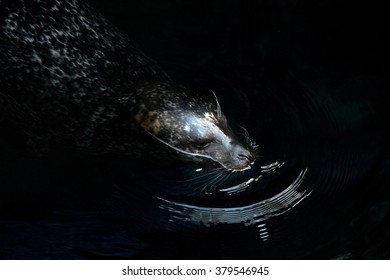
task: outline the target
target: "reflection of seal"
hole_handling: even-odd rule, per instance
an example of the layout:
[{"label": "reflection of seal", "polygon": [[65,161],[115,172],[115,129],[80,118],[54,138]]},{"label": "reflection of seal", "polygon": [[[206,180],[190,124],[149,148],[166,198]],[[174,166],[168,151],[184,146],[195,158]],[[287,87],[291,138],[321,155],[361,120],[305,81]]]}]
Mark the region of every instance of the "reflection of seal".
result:
[{"label": "reflection of seal", "polygon": [[72,145],[97,153],[112,153],[135,156],[166,157],[165,151],[192,160],[217,164],[227,170],[244,170],[250,167],[255,159],[252,142],[247,138],[248,143],[242,144],[229,130],[226,119],[220,110],[218,101],[205,97],[194,91],[174,84],[158,66],[141,52],[123,35],[81,1],[59,1],[17,0],[1,6],[0,85],[0,118],[2,133],[21,140],[25,146],[40,152],[56,145]]}]

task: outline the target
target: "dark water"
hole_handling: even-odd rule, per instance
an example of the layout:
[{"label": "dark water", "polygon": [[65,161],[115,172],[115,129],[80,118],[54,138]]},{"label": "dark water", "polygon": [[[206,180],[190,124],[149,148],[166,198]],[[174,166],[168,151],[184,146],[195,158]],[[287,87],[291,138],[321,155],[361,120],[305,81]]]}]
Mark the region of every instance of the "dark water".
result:
[{"label": "dark water", "polygon": [[217,94],[223,110],[235,130],[245,127],[259,146],[259,158],[252,169],[234,177],[215,190],[207,184],[206,170],[196,171],[200,166],[188,164],[162,166],[132,162],[122,159],[92,158],[61,148],[46,159],[27,158],[17,147],[4,142],[1,151],[0,257],[11,259],[119,259],[134,258],[143,259],[322,259],[341,258],[364,259],[390,259],[390,219],[389,98],[388,73],[385,9],[372,2],[363,4],[334,1],[151,1],[94,1],[96,8],[127,33],[177,81],[205,90],[212,90]]}]

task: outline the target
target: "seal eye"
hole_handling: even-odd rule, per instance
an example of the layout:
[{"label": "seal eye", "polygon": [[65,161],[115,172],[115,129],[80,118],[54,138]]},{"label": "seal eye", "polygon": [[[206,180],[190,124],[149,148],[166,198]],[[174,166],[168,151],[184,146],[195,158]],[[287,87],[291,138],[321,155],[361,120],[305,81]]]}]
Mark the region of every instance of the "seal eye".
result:
[{"label": "seal eye", "polygon": [[198,149],[206,149],[213,141],[209,139],[204,139],[206,140],[201,140],[194,142],[193,143],[194,146]]}]

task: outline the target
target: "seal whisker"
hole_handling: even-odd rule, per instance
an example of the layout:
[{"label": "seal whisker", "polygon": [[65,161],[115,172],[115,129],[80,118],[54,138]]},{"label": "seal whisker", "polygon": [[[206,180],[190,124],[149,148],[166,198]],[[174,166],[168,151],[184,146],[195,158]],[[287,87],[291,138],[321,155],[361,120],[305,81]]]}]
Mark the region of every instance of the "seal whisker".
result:
[{"label": "seal whisker", "polygon": [[223,180],[224,173],[221,173],[219,174],[203,185],[201,191],[203,192],[207,190],[211,190],[211,191],[216,189],[216,188],[219,184],[221,180],[222,178]]},{"label": "seal whisker", "polygon": [[227,175],[229,174],[220,174],[222,175],[219,179],[214,181],[212,186],[212,190],[214,191],[220,186],[224,183],[225,183],[229,176]]},{"label": "seal whisker", "polygon": [[218,175],[211,179],[211,180],[204,184],[201,190],[202,192],[206,190],[213,190],[213,187],[215,183],[219,181],[219,180],[222,175],[223,174],[218,174]]},{"label": "seal whisker", "polygon": [[240,134],[244,135],[244,136],[246,139],[249,138],[249,133],[246,128],[245,128],[242,126],[240,126],[241,128],[244,132]]},{"label": "seal whisker", "polygon": [[214,174],[207,180],[206,180],[201,184],[194,190],[199,190],[199,188],[201,192],[204,192],[206,190],[213,190],[224,181],[226,171],[222,171]]},{"label": "seal whisker", "polygon": [[224,177],[222,182],[221,182],[219,186],[223,184],[229,180],[231,180],[232,176],[232,173],[227,173],[225,177]]},{"label": "seal whisker", "polygon": [[215,170],[211,170],[203,174],[201,174],[199,175],[186,180],[180,181],[183,182],[189,182],[194,181],[199,179],[204,178],[208,176],[215,175],[219,173],[221,171]]},{"label": "seal whisker", "polygon": [[250,148],[256,153],[259,146],[256,143],[251,137],[250,139],[249,133],[246,128],[245,128],[241,126],[241,128],[243,131],[243,133],[239,133],[244,136],[245,140],[245,141]]},{"label": "seal whisker", "polygon": [[197,189],[201,188],[202,193],[203,192],[207,190],[215,191],[218,187],[224,184],[227,180],[231,178],[232,172],[224,170],[223,172],[213,178],[210,179],[210,181],[204,184],[197,188]]},{"label": "seal whisker", "polygon": [[217,107],[217,114],[218,118],[221,118],[222,114],[221,107],[219,102],[217,96],[213,90],[210,91],[213,93],[213,94],[215,98]]}]

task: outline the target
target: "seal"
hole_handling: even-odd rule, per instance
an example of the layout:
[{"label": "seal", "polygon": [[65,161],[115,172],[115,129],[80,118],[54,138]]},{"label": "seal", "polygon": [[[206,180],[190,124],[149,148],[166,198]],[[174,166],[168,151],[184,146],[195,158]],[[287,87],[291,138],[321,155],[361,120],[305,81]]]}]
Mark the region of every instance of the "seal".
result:
[{"label": "seal", "polygon": [[49,0],[2,1],[0,9],[1,28],[0,59],[0,119],[2,134],[22,144],[27,149],[42,155],[54,147],[65,145],[96,154],[112,154],[136,158],[163,159],[177,158],[216,166],[227,171],[242,171],[250,168],[256,157],[256,144],[246,135],[242,141],[231,131],[215,95],[202,93],[175,83],[160,67],[123,34],[87,4],[78,0],[53,1]]}]

